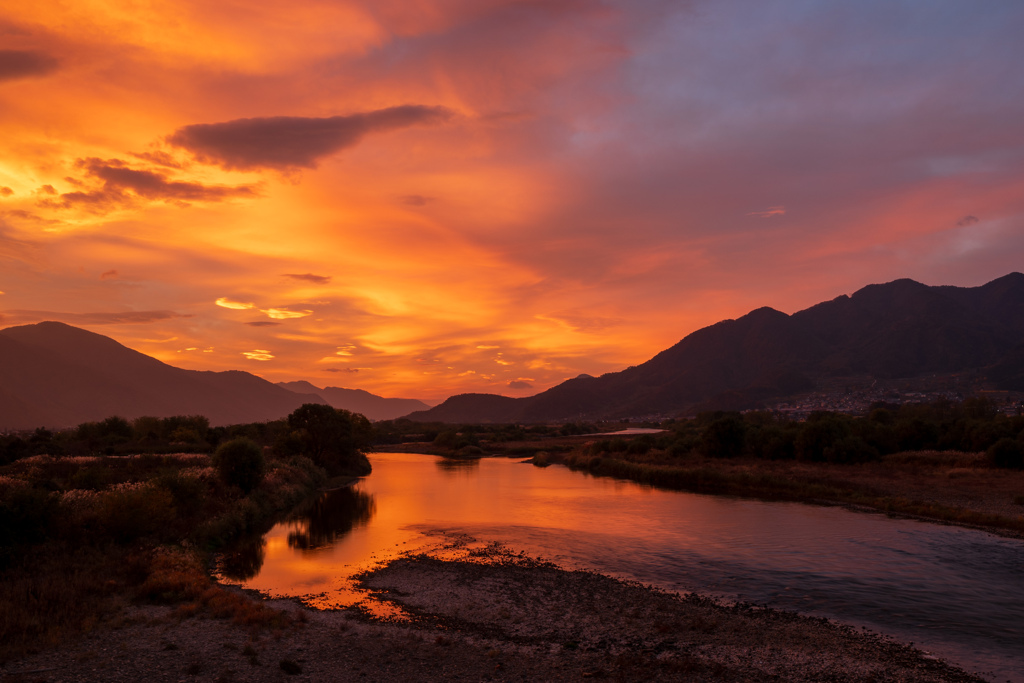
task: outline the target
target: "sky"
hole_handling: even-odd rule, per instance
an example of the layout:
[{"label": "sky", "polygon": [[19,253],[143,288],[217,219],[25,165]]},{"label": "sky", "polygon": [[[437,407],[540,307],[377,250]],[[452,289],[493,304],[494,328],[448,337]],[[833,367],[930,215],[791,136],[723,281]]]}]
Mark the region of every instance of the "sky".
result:
[{"label": "sky", "polygon": [[436,401],[464,391],[528,396],[582,373],[597,375],[643,362],[697,329],[766,305],[790,313],[876,283],[907,277],[932,285],[976,286],[1024,267],[1024,4],[1017,0],[706,0],[266,0],[256,3],[239,0],[0,0],[0,328],[55,319],[105,335],[178,367],[205,370],[245,369],[272,381],[300,380]]}]

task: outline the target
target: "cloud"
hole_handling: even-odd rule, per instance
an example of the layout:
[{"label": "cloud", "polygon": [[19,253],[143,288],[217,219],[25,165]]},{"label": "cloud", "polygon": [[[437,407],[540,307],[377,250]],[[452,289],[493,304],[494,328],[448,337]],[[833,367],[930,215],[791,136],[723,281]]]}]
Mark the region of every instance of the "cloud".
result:
[{"label": "cloud", "polygon": [[168,310],[107,312],[71,313],[37,310],[6,310],[4,314],[5,320],[9,318],[11,322],[22,324],[45,321],[57,321],[73,324],[96,325],[119,324],[144,324],[180,318],[192,318],[193,314],[183,314]]},{"label": "cloud", "polygon": [[399,197],[399,201],[403,204],[411,206],[423,206],[435,200],[433,197],[424,196],[422,195],[412,194],[410,195],[404,195]]},{"label": "cloud", "polygon": [[956,225],[959,227],[967,227],[978,223],[979,219],[972,215],[966,215],[957,221]]},{"label": "cloud", "polygon": [[261,309],[261,311],[269,317],[275,319],[292,319],[305,317],[312,315],[313,311],[308,310],[298,311],[293,311],[281,308],[271,308],[269,309]]},{"label": "cloud", "polygon": [[252,327],[261,327],[278,326],[282,325],[282,323],[270,321],[253,321],[242,323]]},{"label": "cloud", "polygon": [[11,196],[14,192],[12,188],[4,186],[0,188],[0,196],[7,197]]},{"label": "cloud", "polygon": [[106,271],[100,275],[100,280],[112,279],[116,279],[118,276],[118,271],[113,269]]},{"label": "cloud", "polygon": [[12,50],[0,50],[0,81],[11,80],[22,78],[44,76],[56,70],[59,64],[57,60],[48,54],[36,51]]},{"label": "cloud", "polygon": [[[257,197],[256,188],[250,185],[235,186],[205,185],[200,183],[171,180],[163,173],[152,170],[141,170],[130,168],[127,163],[119,159],[84,158],[77,161],[75,166],[85,172],[87,176],[101,181],[102,185],[96,189],[75,191],[61,194],[59,200],[43,200],[39,204],[51,208],[71,208],[82,206],[102,209],[129,203],[136,198],[177,202],[198,201],[217,202],[236,197]],[[50,185],[44,185],[40,190],[48,194],[56,194],[56,190]]]},{"label": "cloud", "polygon": [[326,368],[322,370],[325,372],[337,373],[339,372],[346,373],[357,373],[361,370],[358,368]]},{"label": "cloud", "polygon": [[255,303],[233,301],[224,296],[214,301],[217,306],[233,310],[250,310],[255,309],[275,320],[302,318],[312,315],[313,311],[309,310],[293,311],[286,308],[279,308],[257,309]]},{"label": "cloud", "polygon": [[271,360],[276,357],[269,352],[268,350],[256,349],[252,351],[242,352],[243,356],[250,360],[265,361]]},{"label": "cloud", "polygon": [[516,379],[508,382],[507,387],[514,389],[531,389],[534,387],[530,382],[523,379]]},{"label": "cloud", "polygon": [[783,206],[771,206],[764,210],[747,213],[746,215],[764,218],[772,218],[786,215],[786,208]]},{"label": "cloud", "polygon": [[282,275],[296,280],[310,282],[316,284],[327,284],[331,281],[331,276],[316,275],[311,273],[300,274],[286,273]]},{"label": "cloud", "polygon": [[168,138],[168,142],[189,151],[203,161],[216,164],[226,169],[241,169],[269,168],[283,170],[295,168],[314,168],[321,158],[355,145],[368,133],[399,129],[418,124],[434,124],[446,121],[454,115],[448,108],[417,105],[403,105],[373,111],[341,116],[318,118],[284,116],[240,119],[220,123],[188,125],[178,130]]},{"label": "cloud", "polygon": [[159,151],[140,153],[131,153],[131,156],[152,163],[170,168],[179,169],[184,168],[184,164],[177,161],[173,156],[166,152],[157,150]]},{"label": "cloud", "polygon": [[255,308],[255,304],[251,303],[233,301],[225,297],[221,297],[214,302],[218,306],[234,310],[247,310]]}]

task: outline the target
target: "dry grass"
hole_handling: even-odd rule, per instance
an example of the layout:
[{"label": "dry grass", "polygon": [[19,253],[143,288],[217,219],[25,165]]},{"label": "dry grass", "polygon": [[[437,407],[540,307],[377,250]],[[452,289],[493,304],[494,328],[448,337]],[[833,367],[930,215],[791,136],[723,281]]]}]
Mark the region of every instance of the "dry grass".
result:
[{"label": "dry grass", "polygon": [[17,564],[8,568],[0,582],[0,662],[62,642],[69,634],[86,632],[116,612],[119,606],[118,598],[140,569],[139,560],[129,551],[112,545],[101,549],[88,547],[73,548],[63,544],[50,544],[29,550]]}]

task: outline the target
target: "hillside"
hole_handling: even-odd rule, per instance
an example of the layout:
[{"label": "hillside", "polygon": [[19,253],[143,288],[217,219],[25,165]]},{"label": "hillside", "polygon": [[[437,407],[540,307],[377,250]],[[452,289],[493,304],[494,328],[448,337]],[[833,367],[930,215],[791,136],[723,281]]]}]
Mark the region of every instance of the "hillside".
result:
[{"label": "hillside", "polygon": [[408,418],[420,421],[471,422],[559,421],[650,414],[673,414],[700,406],[739,408],[754,407],[761,401],[808,390],[825,378],[863,376],[888,379],[973,370],[983,370],[999,388],[1024,390],[1024,274],[1012,273],[980,287],[927,286],[907,279],[865,287],[850,296],[844,295],[790,315],[765,307],[737,319],[723,321],[696,331],[645,363],[599,377],[579,376],[534,396],[516,399],[482,394],[456,395],[433,409],[410,414]]},{"label": "hillside", "polygon": [[335,387],[320,388],[306,381],[294,381],[292,382],[278,382],[278,386],[299,394],[312,394],[320,397],[334,407],[361,414],[373,421],[394,419],[414,411],[429,409],[427,404],[415,399],[395,398],[386,398],[368,392],[364,390]]},{"label": "hillside", "polygon": [[213,426],[283,418],[304,402],[325,402],[317,397],[301,396],[246,372],[239,371],[211,372],[179,369],[130,349],[107,337],[57,322],[43,322],[0,330],[0,429],[27,429],[41,426],[64,427],[117,415],[130,419],[141,415],[164,416],[198,414],[208,417]]}]

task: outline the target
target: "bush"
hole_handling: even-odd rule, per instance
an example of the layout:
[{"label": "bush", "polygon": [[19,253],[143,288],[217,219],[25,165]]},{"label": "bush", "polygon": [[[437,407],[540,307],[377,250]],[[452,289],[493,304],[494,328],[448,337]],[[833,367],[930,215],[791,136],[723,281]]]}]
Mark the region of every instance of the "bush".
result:
[{"label": "bush", "polygon": [[1024,469],[1024,444],[1017,440],[1009,438],[1003,438],[998,441],[987,450],[987,455],[990,462],[994,467],[1012,469]]},{"label": "bush", "polygon": [[217,468],[221,478],[226,484],[239,487],[243,492],[247,493],[254,489],[263,479],[266,469],[266,462],[261,448],[251,440],[244,438],[239,438],[221,444],[215,452],[212,459],[213,465]]},{"label": "bush", "polygon": [[147,487],[141,487],[109,492],[103,495],[98,512],[100,527],[118,542],[127,543],[144,536],[158,535],[174,522],[176,514],[172,495],[166,490]]}]

